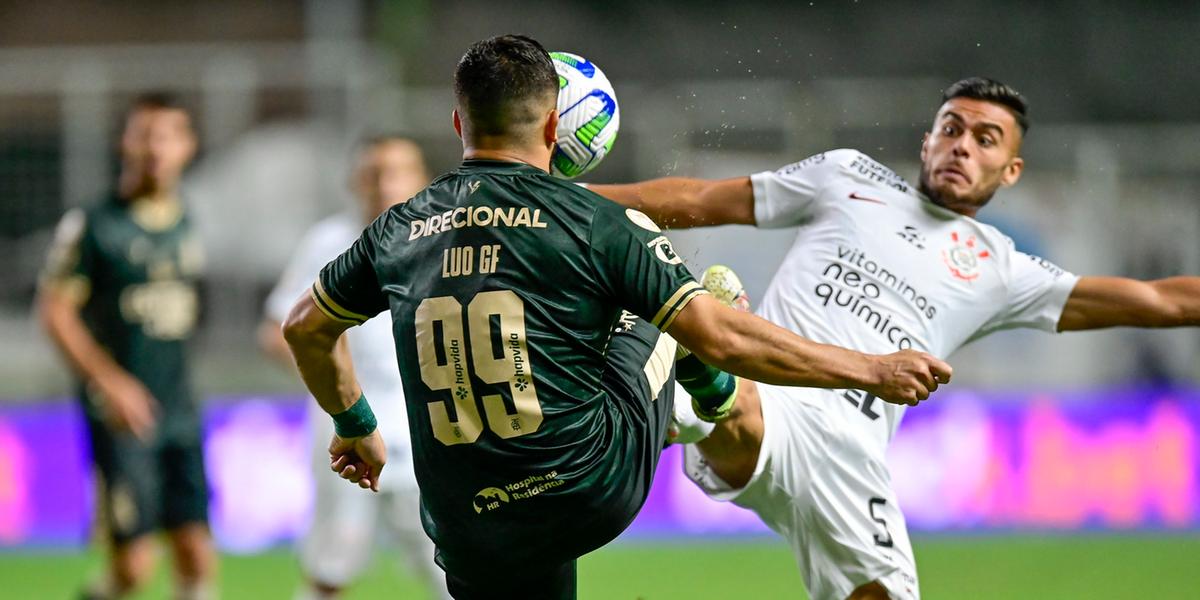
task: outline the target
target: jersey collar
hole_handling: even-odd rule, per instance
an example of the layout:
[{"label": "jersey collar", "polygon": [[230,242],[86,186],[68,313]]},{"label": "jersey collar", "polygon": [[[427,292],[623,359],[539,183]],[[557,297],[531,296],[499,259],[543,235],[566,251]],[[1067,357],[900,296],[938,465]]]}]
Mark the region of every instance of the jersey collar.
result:
[{"label": "jersey collar", "polygon": [[172,228],[179,222],[183,215],[183,208],[178,199],[172,198],[155,201],[145,198],[138,198],[131,201],[128,206],[132,220],[147,232],[160,232]]},{"label": "jersey collar", "polygon": [[468,170],[474,172],[482,171],[503,172],[532,173],[539,173],[546,174],[546,171],[542,170],[523,162],[507,161],[488,159],[466,159],[461,163],[460,170]]}]

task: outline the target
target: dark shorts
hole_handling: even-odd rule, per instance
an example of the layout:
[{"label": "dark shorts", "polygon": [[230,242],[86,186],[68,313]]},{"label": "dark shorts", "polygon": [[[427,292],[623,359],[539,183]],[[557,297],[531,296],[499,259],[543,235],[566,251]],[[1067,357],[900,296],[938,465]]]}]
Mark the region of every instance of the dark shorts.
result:
[{"label": "dark shorts", "polygon": [[609,543],[628,527],[645,502],[666,437],[666,430],[672,414],[674,397],[673,344],[668,348],[658,348],[660,332],[642,319],[633,319],[631,328],[619,330],[611,340],[601,385],[612,404],[615,429],[609,439],[598,439],[596,444],[619,445],[625,450],[615,454],[620,460],[606,469],[604,490],[597,490],[591,504],[570,507],[558,506],[554,511],[567,514],[571,523],[566,526],[560,521],[547,532],[541,523],[528,523],[531,538],[553,541],[535,553],[524,553],[526,545],[514,539],[508,551],[481,556],[468,556],[437,550],[437,563],[446,571],[448,589],[455,599],[515,597],[526,599],[570,599],[576,597],[576,558]]},{"label": "dark shorts", "polygon": [[[206,524],[208,517],[208,492],[198,424],[193,435],[177,435],[144,442],[127,433],[114,431],[96,417],[87,418],[93,460],[99,476],[99,514],[110,538],[115,544],[121,544],[160,529],[171,530],[187,524]],[[161,418],[172,418],[168,413]]]}]

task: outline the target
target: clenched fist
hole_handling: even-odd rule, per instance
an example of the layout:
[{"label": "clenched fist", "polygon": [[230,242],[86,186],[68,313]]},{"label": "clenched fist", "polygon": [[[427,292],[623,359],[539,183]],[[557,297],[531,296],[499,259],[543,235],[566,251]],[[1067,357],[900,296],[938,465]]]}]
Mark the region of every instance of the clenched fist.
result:
[{"label": "clenched fist", "polygon": [[378,492],[380,474],[386,462],[386,448],[378,429],[365,436],[356,438],[344,438],[334,435],[329,447],[331,462],[331,469],[341,477],[366,489]]},{"label": "clenched fist", "polygon": [[903,350],[892,354],[875,356],[876,384],[865,390],[888,402],[914,406],[926,398],[942,384],[949,382],[952,375],[952,368],[946,362],[925,353],[912,350]]}]

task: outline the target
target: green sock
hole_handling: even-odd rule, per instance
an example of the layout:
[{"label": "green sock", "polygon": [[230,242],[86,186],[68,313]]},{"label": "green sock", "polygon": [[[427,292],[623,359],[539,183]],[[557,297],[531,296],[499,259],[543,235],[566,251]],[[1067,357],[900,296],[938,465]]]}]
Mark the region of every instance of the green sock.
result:
[{"label": "green sock", "polygon": [[700,416],[713,416],[728,403],[731,396],[736,393],[736,378],[728,373],[704,363],[692,353],[676,361],[676,378],[680,385],[692,396],[694,408]]}]

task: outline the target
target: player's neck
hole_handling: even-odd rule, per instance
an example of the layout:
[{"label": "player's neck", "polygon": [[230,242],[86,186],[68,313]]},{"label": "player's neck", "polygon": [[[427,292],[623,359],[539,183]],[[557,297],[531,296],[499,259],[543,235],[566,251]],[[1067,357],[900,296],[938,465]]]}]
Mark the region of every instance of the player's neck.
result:
[{"label": "player's neck", "polygon": [[177,201],[177,195],[175,186],[170,188],[123,190],[120,195],[126,202],[135,202],[149,204],[171,204]]},{"label": "player's neck", "polygon": [[975,218],[978,212],[980,207],[972,203],[961,201],[949,200],[935,191],[922,180],[919,186],[920,193],[930,202],[935,205],[955,213],[971,218]]},{"label": "player's neck", "polygon": [[975,205],[957,204],[948,204],[943,202],[941,198],[934,197],[930,197],[930,201],[934,204],[948,210],[970,218],[975,218],[979,209]]},{"label": "player's neck", "polygon": [[120,196],[127,201],[137,200],[142,201],[169,203],[175,201],[177,197],[178,180],[167,184],[159,185],[143,180],[139,180],[132,176],[123,173],[118,182],[118,191]]},{"label": "player's neck", "polygon": [[478,147],[464,144],[463,160],[488,160],[524,163],[544,171],[549,171],[551,149],[541,148],[515,148],[511,147],[491,148]]}]

